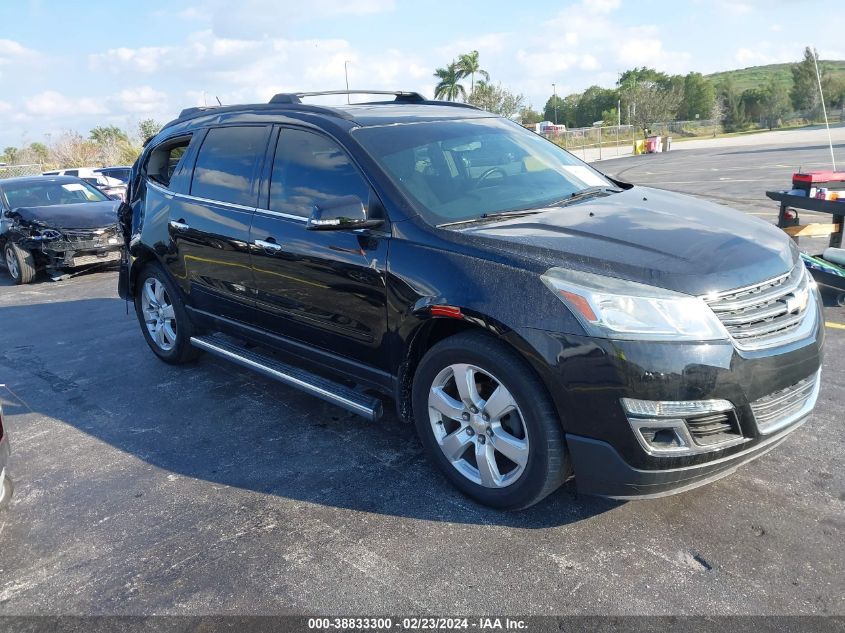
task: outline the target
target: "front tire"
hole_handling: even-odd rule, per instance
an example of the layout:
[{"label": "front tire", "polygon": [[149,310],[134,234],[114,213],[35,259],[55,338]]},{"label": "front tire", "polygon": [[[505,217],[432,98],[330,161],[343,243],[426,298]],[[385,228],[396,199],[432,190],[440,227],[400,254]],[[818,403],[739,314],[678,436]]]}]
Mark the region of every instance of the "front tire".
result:
[{"label": "front tire", "polygon": [[422,443],[430,457],[457,488],[480,503],[497,508],[512,510],[526,508],[540,501],[563,483],[570,472],[560,421],[544,387],[529,365],[514,350],[483,332],[467,332],[445,339],[429,350],[420,362],[414,377],[412,400],[416,428]]},{"label": "front tire", "polygon": [[149,263],[139,274],[136,285],[135,306],[137,317],[146,341],[154,353],[162,360],[171,364],[182,364],[195,360],[201,352],[190,344],[190,338],[194,335],[195,331],[184,306],[178,289],[158,263]]},{"label": "front tire", "polygon": [[31,283],[35,277],[37,272],[33,255],[29,250],[23,249],[12,243],[8,243],[4,248],[4,255],[8,272],[15,283],[19,285]]}]

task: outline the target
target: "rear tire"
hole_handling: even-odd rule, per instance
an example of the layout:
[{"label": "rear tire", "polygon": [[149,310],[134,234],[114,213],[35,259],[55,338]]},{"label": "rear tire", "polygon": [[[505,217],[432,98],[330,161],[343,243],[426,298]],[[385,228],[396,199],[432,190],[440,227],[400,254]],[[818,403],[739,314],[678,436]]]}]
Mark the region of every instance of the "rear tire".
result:
[{"label": "rear tire", "polygon": [[179,290],[158,263],[148,263],[139,274],[136,285],[135,302],[136,315],[147,343],[154,353],[163,361],[172,364],[181,364],[193,361],[200,355],[200,350],[190,345],[190,339],[195,333],[195,329],[183,304]]},{"label": "rear tire", "polygon": [[545,388],[528,363],[512,349],[486,333],[478,331],[462,333],[445,339],[429,350],[420,362],[414,377],[412,400],[415,425],[422,443],[430,457],[450,481],[461,491],[482,504],[501,509],[522,509],[535,504],[554,491],[566,480],[571,471],[559,418]]},{"label": "rear tire", "polygon": [[35,277],[37,272],[33,254],[29,251],[18,246],[12,243],[7,243],[4,248],[4,255],[8,272],[15,283],[19,285],[31,283]]}]

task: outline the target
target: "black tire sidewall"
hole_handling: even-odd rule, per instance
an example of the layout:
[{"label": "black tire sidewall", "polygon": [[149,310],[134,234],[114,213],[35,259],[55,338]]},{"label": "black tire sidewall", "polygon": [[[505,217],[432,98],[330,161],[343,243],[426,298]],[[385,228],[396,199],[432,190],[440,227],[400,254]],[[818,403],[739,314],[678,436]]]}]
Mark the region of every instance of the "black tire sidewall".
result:
[{"label": "black tire sidewall", "polygon": [[[458,335],[439,343],[429,351],[419,364],[414,378],[412,401],[415,425],[422,444],[444,474],[459,490],[483,504],[503,509],[521,509],[539,501],[563,482],[565,451],[560,423],[543,385],[528,364],[511,349],[491,336],[466,336]],[[454,363],[470,363],[487,371],[505,386],[515,398],[527,428],[530,448],[528,464],[518,480],[505,488],[497,489],[487,488],[470,481],[458,472],[444,455],[434,436],[428,413],[428,394],[434,379],[443,368]],[[560,463],[555,470],[554,463]]]},{"label": "black tire sidewall", "polygon": [[[195,358],[198,352],[190,343],[190,338],[193,334],[193,327],[183,303],[181,293],[160,265],[156,263],[149,263],[141,270],[136,281],[134,302],[136,314],[143,335],[152,351],[163,361],[173,364],[178,364]],[[144,282],[151,277],[164,284],[173,307],[177,325],[176,332],[176,343],[171,350],[164,350],[159,347],[152,338],[146,326],[141,307],[141,293],[143,292]]]}]

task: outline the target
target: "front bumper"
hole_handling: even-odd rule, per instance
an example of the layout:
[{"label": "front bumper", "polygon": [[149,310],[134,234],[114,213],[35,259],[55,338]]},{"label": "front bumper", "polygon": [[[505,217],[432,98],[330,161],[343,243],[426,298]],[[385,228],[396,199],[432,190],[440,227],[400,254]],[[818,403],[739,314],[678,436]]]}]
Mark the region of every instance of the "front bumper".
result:
[{"label": "front bumper", "polygon": [[656,498],[686,491],[713,482],[734,472],[739,467],[763,455],[778,446],[788,435],[799,427],[808,419],[808,415],[804,415],[783,430],[754,444],[737,453],[716,458],[711,461],[684,467],[659,470],[638,469],[629,465],[609,443],[589,438],[567,434],[567,442],[575,471],[578,491],[584,494],[593,494],[618,499],[637,499]]},{"label": "front bumper", "polygon": [[[579,492],[619,498],[662,496],[702,485],[733,472],[738,467],[772,449],[806,420],[816,400],[818,384],[807,406],[767,429],[758,427],[752,406],[817,374],[821,365],[824,330],[821,311],[818,307],[813,329],[805,338],[778,347],[752,351],[739,351],[730,342],[694,343],[615,341],[525,328],[516,332],[531,347],[527,355],[547,386],[562,422]],[[660,401],[726,400],[733,404],[741,440],[733,445],[687,454],[661,455],[649,454],[639,440],[621,404],[620,398]]]}]

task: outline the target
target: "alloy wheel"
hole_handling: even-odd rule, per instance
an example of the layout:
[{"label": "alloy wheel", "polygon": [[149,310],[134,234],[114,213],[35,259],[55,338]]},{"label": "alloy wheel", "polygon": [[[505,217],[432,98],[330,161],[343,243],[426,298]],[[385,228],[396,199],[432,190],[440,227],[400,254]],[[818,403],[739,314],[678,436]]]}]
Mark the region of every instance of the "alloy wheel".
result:
[{"label": "alloy wheel", "polygon": [[177,325],[174,308],[166,288],[160,280],[154,277],[149,277],[144,282],[141,294],[141,309],[147,329],[152,339],[159,348],[164,351],[171,351],[176,344],[177,332]]},{"label": "alloy wheel", "polygon": [[514,483],[525,470],[529,456],[529,439],[526,425],[515,399],[503,383],[486,370],[470,364],[454,364],[446,367],[436,376],[430,389],[428,403],[429,418],[435,438],[445,457],[468,480],[488,488],[503,488]]},{"label": "alloy wheel", "polygon": [[17,260],[11,248],[7,247],[5,254],[6,265],[9,273],[12,278],[16,280],[19,278],[20,271],[19,270]]}]

